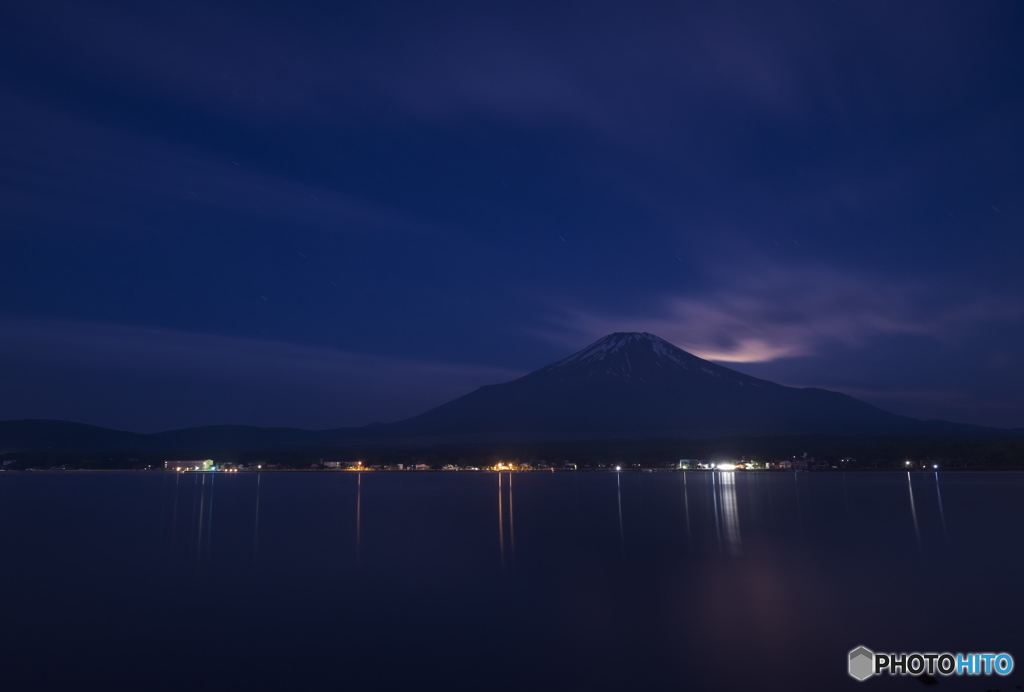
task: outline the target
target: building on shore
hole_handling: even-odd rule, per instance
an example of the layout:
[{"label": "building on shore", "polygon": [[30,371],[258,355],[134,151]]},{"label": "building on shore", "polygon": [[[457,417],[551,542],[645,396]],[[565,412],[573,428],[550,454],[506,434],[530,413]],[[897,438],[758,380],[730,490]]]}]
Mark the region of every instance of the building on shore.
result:
[{"label": "building on shore", "polygon": [[362,461],[323,461],[322,463],[325,468],[331,469],[354,470],[365,470],[365,468]]},{"label": "building on shore", "polygon": [[214,467],[214,460],[206,459],[208,460],[164,460],[164,470],[185,471],[198,471],[209,470]]}]

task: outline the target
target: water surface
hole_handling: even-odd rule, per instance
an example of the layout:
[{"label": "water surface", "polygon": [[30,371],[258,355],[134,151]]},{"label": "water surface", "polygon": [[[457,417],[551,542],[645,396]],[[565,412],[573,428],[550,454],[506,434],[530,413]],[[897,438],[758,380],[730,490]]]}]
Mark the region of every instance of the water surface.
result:
[{"label": "water surface", "polygon": [[[919,689],[920,681],[898,678],[855,682],[846,675],[846,652],[861,644],[878,651],[1009,651],[1024,667],[1024,548],[1018,535],[1024,519],[1024,475],[949,473],[393,473],[50,473],[0,473],[0,552],[3,562],[3,630],[0,657],[10,689],[75,689],[87,684],[105,689],[414,689],[535,690],[560,689]],[[1009,678],[942,679],[940,690],[1013,689],[1024,677],[1018,672]]]}]

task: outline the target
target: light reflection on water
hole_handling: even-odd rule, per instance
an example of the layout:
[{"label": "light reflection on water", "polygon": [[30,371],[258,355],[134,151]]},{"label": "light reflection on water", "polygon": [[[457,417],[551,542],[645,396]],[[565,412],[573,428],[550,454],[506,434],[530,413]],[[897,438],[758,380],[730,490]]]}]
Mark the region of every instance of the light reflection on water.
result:
[{"label": "light reflection on water", "polygon": [[907,474],[907,481],[909,498],[911,515],[913,522],[914,531],[918,546],[919,549],[922,549],[921,537],[915,505],[913,491],[912,476],[909,471]]},{"label": "light reflection on water", "polygon": [[[532,474],[410,473],[174,474],[6,474],[0,480],[0,542],[10,600],[4,615],[12,632],[24,633],[7,644],[18,675],[50,675],[42,689],[73,684],[83,666],[99,666],[110,679],[164,669],[169,689],[192,685],[200,662],[181,658],[172,670],[158,666],[160,653],[200,631],[213,632],[231,665],[202,664],[211,689],[230,687],[273,688],[289,682],[299,659],[312,680],[329,683],[341,666],[352,688],[394,688],[444,680],[449,689],[476,689],[496,650],[523,651],[488,689],[738,688],[831,689],[848,683],[842,664],[846,651],[861,644],[880,650],[1015,650],[1024,603],[1017,584],[1024,557],[1016,532],[1024,518],[1024,474],[717,472]],[[55,660],[30,643],[43,637],[82,643]],[[118,658],[121,668],[103,668],[110,647],[132,654]],[[805,662],[799,670],[788,664],[796,650]],[[897,679],[871,681],[876,688],[898,685]],[[260,655],[270,641],[276,656]],[[724,665],[741,654],[744,665]]]},{"label": "light reflection on water", "polygon": [[509,518],[509,530],[511,553],[511,557],[514,563],[515,557],[515,531],[514,512],[513,489],[513,474],[509,471],[508,478],[508,496]]},{"label": "light reflection on water", "polygon": [[358,567],[361,561],[361,543],[362,533],[361,528],[362,510],[362,472],[357,472],[356,503],[356,516],[355,523],[356,545],[356,562]]},{"label": "light reflection on water", "polygon": [[733,555],[739,555],[742,541],[741,539],[739,517],[736,498],[736,473],[732,471],[716,472],[720,479],[721,507],[726,545],[728,552]]},{"label": "light reflection on water", "polygon": [[688,490],[688,473],[680,473],[679,476],[683,485],[683,491],[684,509],[688,543],[692,543],[692,533],[690,519],[689,499]]},{"label": "light reflection on water", "polygon": [[625,540],[623,514],[622,503],[622,491],[621,474],[617,471],[615,475],[616,481],[616,490],[618,513],[618,523],[619,529],[620,549],[624,557],[625,555]]},{"label": "light reflection on water", "polygon": [[258,557],[259,531],[260,499],[261,473],[258,472],[256,478],[254,519],[253,524],[253,565]]},{"label": "light reflection on water", "polygon": [[505,537],[503,502],[503,487],[502,472],[497,474],[498,480],[498,498],[497,502],[498,508],[499,551],[502,569],[504,570],[505,556],[504,535]]},{"label": "light reflection on water", "polygon": [[936,493],[943,531],[943,535],[948,543],[948,531],[946,526],[945,513],[943,508],[939,478],[939,474],[936,470],[934,474],[936,490]]}]

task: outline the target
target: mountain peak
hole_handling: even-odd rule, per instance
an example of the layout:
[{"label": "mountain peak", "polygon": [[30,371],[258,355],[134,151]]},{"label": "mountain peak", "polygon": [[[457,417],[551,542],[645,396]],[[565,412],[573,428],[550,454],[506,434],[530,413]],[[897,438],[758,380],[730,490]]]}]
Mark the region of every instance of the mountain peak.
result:
[{"label": "mountain peak", "polygon": [[649,363],[661,368],[690,370],[699,359],[655,335],[645,332],[617,332],[601,338],[582,350],[545,368],[546,372],[590,366],[606,366],[609,372],[618,371],[625,376],[632,373],[634,364]]},{"label": "mountain peak", "polygon": [[623,344],[644,342],[644,341],[669,343],[655,335],[647,332],[615,332],[599,339],[595,344],[600,343],[614,343]]}]

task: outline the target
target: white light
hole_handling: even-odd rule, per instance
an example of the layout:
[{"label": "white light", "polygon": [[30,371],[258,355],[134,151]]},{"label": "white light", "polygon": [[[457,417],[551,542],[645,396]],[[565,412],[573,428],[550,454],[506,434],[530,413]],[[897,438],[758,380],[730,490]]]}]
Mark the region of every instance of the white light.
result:
[{"label": "white light", "polygon": [[617,471],[621,471],[621,466],[616,466],[615,469]]},{"label": "white light", "polygon": [[938,467],[938,464],[934,464],[933,467],[935,469],[939,468]]},{"label": "white light", "polygon": [[724,471],[732,471],[736,469],[736,465],[731,463],[722,463],[717,466],[718,469]]}]

